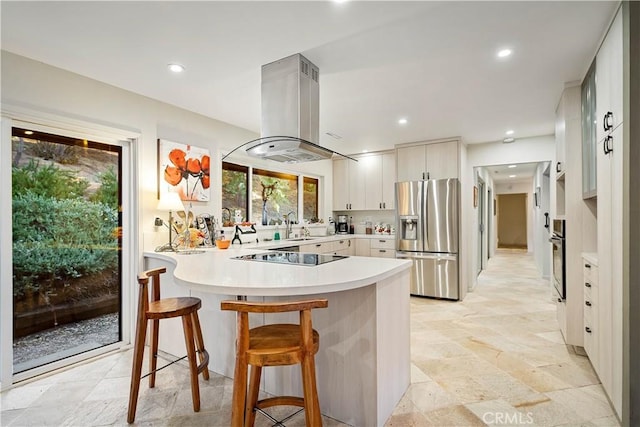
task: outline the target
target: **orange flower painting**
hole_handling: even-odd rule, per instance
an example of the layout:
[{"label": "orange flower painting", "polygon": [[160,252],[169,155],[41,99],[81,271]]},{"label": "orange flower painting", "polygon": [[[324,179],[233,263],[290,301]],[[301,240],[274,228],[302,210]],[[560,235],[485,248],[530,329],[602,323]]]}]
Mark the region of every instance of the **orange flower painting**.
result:
[{"label": "orange flower painting", "polygon": [[158,139],[159,171],[161,183],[159,190],[159,195],[164,192],[178,192],[182,201],[210,201],[210,158],[208,150],[184,144]]}]

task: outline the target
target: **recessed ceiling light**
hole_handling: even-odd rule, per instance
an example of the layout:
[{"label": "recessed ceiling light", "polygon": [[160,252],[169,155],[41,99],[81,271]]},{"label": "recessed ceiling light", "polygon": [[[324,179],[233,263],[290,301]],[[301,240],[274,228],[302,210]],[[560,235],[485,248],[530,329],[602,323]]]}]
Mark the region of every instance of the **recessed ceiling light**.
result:
[{"label": "recessed ceiling light", "polygon": [[508,138],[504,138],[503,141],[505,143],[511,143],[515,141],[515,138],[511,137],[506,137]]},{"label": "recessed ceiling light", "polygon": [[185,69],[185,67],[183,65],[175,63],[171,63],[169,64],[168,65],[168,69],[171,71],[175,73],[180,73],[184,71]]},{"label": "recessed ceiling light", "polygon": [[398,120],[398,123],[402,125],[407,124],[408,120],[406,118],[402,118]]},{"label": "recessed ceiling light", "polygon": [[27,130],[23,133],[25,133],[25,135],[32,135],[33,133],[33,131]]},{"label": "recessed ceiling light", "polygon": [[498,50],[497,56],[500,58],[504,58],[509,56],[512,54],[512,50],[510,49],[503,49],[499,51]]},{"label": "recessed ceiling light", "polygon": [[509,178],[514,178],[517,176],[515,175],[509,175]]},{"label": "recessed ceiling light", "polygon": [[512,135],[514,134],[514,130],[508,130],[504,133],[507,135]]},{"label": "recessed ceiling light", "polygon": [[515,168],[518,166],[516,165],[509,165],[508,168]]}]

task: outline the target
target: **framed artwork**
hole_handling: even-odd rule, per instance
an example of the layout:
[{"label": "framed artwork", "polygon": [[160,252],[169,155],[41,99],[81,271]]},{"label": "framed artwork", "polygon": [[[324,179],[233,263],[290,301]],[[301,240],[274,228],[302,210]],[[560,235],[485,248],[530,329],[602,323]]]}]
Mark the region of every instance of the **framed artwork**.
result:
[{"label": "framed artwork", "polygon": [[201,201],[205,202],[210,200],[210,159],[209,150],[181,143],[158,139],[158,199],[163,193],[173,192],[178,193],[182,201]]}]

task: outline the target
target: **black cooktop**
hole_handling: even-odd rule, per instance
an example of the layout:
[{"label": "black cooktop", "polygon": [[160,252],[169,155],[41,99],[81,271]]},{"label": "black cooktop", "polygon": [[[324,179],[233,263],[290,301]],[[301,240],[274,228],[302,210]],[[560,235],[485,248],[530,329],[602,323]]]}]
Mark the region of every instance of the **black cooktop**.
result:
[{"label": "black cooktop", "polygon": [[345,256],[324,254],[302,253],[296,252],[270,252],[268,253],[264,253],[245,255],[232,258],[234,259],[265,262],[307,266],[314,266],[327,263],[349,257]]}]

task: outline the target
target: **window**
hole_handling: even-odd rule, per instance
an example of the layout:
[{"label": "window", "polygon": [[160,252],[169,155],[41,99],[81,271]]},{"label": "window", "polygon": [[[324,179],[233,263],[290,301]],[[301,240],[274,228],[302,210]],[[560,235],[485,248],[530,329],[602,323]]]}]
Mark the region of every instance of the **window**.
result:
[{"label": "window", "polygon": [[293,212],[298,220],[298,176],[294,175],[281,173],[260,169],[254,169],[252,176],[252,208],[251,221],[258,224],[267,225],[276,223],[282,221],[286,215]]},{"label": "window", "polygon": [[249,169],[248,167],[226,162],[223,162],[222,175],[222,202],[223,212],[221,221],[223,226],[232,226],[234,214],[236,210],[240,210],[242,218],[248,218],[248,183]]},{"label": "window", "polygon": [[[243,219],[262,225],[270,225],[281,223],[286,215],[293,212],[297,221],[318,219],[319,191],[319,179],[262,169],[253,169],[249,167],[226,162],[223,162],[222,175],[222,218],[223,226],[233,226],[235,210],[240,210]],[[249,187],[251,191],[251,201],[249,204]],[[300,218],[299,205],[303,210]],[[298,190],[301,181],[303,190]]]},{"label": "window", "polygon": [[303,180],[303,218],[309,220],[318,219],[318,179],[307,177],[305,176]]}]

